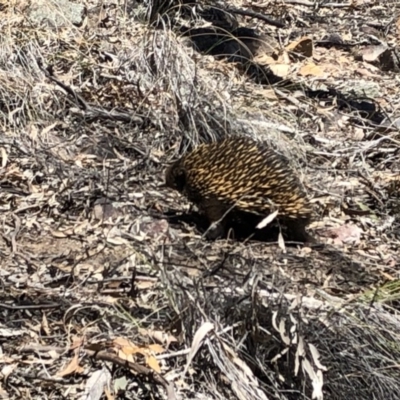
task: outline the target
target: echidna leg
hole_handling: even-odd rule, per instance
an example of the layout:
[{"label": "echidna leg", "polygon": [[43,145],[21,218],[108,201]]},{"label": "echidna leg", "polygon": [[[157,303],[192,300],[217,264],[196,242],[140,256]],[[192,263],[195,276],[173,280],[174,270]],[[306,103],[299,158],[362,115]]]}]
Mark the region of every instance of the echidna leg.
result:
[{"label": "echidna leg", "polygon": [[294,220],[290,220],[284,222],[287,228],[288,239],[293,241],[306,242],[313,242],[313,240],[311,236],[307,233],[305,229],[309,222],[308,220],[304,219],[298,219]]},{"label": "echidna leg", "polygon": [[214,199],[209,199],[204,201],[202,205],[202,209],[204,210],[204,213],[208,220],[210,225],[209,226],[206,233],[206,237],[211,240],[213,240],[225,236],[226,232],[226,217],[225,219],[226,208],[221,205],[221,203]]}]

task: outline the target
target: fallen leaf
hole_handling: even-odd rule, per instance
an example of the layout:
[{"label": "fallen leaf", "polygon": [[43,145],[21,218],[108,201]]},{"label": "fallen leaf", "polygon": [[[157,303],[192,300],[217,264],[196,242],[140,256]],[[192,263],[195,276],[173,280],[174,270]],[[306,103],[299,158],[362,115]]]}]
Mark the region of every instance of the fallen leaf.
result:
[{"label": "fallen leaf", "polygon": [[[14,362],[13,364],[3,365],[1,369],[0,374],[2,378],[2,380],[7,381],[7,378],[16,370],[18,366],[17,363]],[[2,360],[1,360],[2,362],[4,361]]]},{"label": "fallen leaf", "polygon": [[214,324],[213,324],[209,322],[205,322],[196,332],[194,336],[191,348],[189,353],[188,356],[186,365],[182,375],[185,376],[187,372],[192,360],[199,350],[204,339],[210,331],[214,330]]},{"label": "fallen leaf", "polygon": [[273,64],[269,66],[269,67],[273,73],[277,76],[282,78],[287,76],[289,74],[290,66],[286,64]]},{"label": "fallen leaf", "polygon": [[278,243],[279,249],[280,247],[282,251],[285,252],[286,250],[285,246],[285,242],[283,236],[281,232],[279,232],[278,239]]},{"label": "fallen leaf", "polygon": [[147,358],[146,356],[146,364],[157,373],[161,373],[161,369],[159,364],[156,358],[152,356],[148,356]]},{"label": "fallen leaf", "polygon": [[53,237],[60,238],[65,238],[71,235],[72,235],[72,233],[69,229],[67,233],[67,231],[57,231],[50,229],[50,233],[51,233]]},{"label": "fallen leaf", "polygon": [[313,76],[317,76],[319,77],[324,75],[324,71],[320,67],[313,63],[309,63],[301,67],[299,71],[299,74],[303,76],[309,76],[309,75]]},{"label": "fallen leaf", "polygon": [[334,239],[334,243],[338,245],[343,244],[358,244],[360,241],[362,230],[358,226],[351,224],[347,224],[338,227],[329,229],[325,231],[321,232],[321,236],[328,237]]},{"label": "fallen leaf", "polygon": [[167,348],[170,344],[170,343],[174,343],[178,342],[177,338],[174,336],[165,332],[161,331],[148,330],[140,328],[139,331],[140,334],[145,335],[151,338],[159,343],[166,344]]},{"label": "fallen leaf", "polygon": [[366,47],[359,52],[365,62],[372,62],[377,60],[381,54],[385,52],[387,50],[387,46],[383,45],[379,45],[375,46],[370,46]]},{"label": "fallen leaf", "polygon": [[258,64],[263,66],[266,65],[270,65],[275,63],[276,62],[274,58],[268,55],[264,54],[261,54],[254,57],[254,62]]},{"label": "fallen leaf", "polygon": [[307,37],[303,37],[298,40],[289,44],[285,49],[289,52],[295,53],[297,55],[301,55],[305,57],[312,57],[313,53],[313,42],[311,38]]},{"label": "fallen leaf", "polygon": [[76,353],[68,365],[62,370],[57,373],[56,376],[60,377],[64,377],[68,375],[70,375],[74,373],[81,373],[83,372],[83,368],[79,365],[79,359],[78,352],[76,352]]},{"label": "fallen leaf", "polygon": [[83,338],[81,337],[74,337],[72,342],[70,346],[70,350],[74,350],[81,347],[83,344]]},{"label": "fallen leaf", "polygon": [[311,364],[308,359],[304,359],[303,361],[302,359],[302,367],[303,371],[305,371],[311,380],[313,389],[312,395],[312,399],[322,400],[323,398],[322,388],[323,386],[323,376],[321,371],[319,370],[315,371],[311,365]]},{"label": "fallen leaf", "polygon": [[8,156],[6,150],[4,148],[0,148],[1,163],[1,167],[5,168],[7,164],[8,158]]},{"label": "fallen leaf", "polygon": [[11,395],[10,397],[9,395],[2,387],[0,383],[0,399],[4,400],[8,400],[11,399]]},{"label": "fallen leaf", "polygon": [[52,131],[54,127],[56,127],[59,123],[60,122],[56,122],[48,126],[42,130],[41,135],[42,137],[47,135],[50,131]]},{"label": "fallen leaf", "polygon": [[157,344],[150,344],[148,347],[150,351],[155,353],[156,354],[163,353],[165,350],[161,345]]},{"label": "fallen leaf", "polygon": [[128,381],[126,377],[127,376],[122,376],[119,378],[115,379],[114,384],[114,390],[117,394],[120,391],[125,391],[128,385]]},{"label": "fallen leaf", "polygon": [[43,313],[41,325],[41,329],[45,332],[47,336],[49,336],[51,335],[51,331],[49,327],[48,321],[45,313],[44,315]]},{"label": "fallen leaf", "polygon": [[311,355],[312,355],[315,366],[321,370],[326,371],[327,371],[327,367],[326,367],[320,363],[320,354],[316,347],[313,344],[309,343],[308,344]]},{"label": "fallen leaf", "polygon": [[103,366],[103,369],[95,371],[86,382],[85,393],[84,400],[100,400],[102,397],[106,389],[110,386],[111,380],[111,374],[107,368]]},{"label": "fallen leaf", "polygon": [[116,338],[113,342],[119,347],[118,356],[123,359],[128,361],[135,362],[134,355],[139,354],[145,357],[145,361],[147,365],[155,371],[159,373],[162,371],[157,360],[153,354],[161,353],[165,351],[161,345],[157,344],[151,344],[147,346],[137,346],[128,340],[124,338]]},{"label": "fallen leaf", "polygon": [[128,340],[128,339],[120,337],[116,337],[118,338],[113,339],[112,343],[115,345],[123,347],[124,346],[133,346],[133,343]]},{"label": "fallen leaf", "polygon": [[115,397],[111,392],[109,388],[105,387],[104,390],[104,392],[106,396],[107,400],[115,400]]},{"label": "fallen leaf", "polygon": [[259,223],[256,227],[256,229],[261,229],[265,227],[271,222],[275,219],[278,214],[278,210],[277,210],[270,214]]}]

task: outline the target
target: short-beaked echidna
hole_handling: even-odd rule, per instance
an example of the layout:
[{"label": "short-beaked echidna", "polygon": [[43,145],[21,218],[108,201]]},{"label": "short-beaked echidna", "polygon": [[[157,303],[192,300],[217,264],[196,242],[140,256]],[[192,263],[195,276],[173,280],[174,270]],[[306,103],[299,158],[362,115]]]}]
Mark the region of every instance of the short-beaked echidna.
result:
[{"label": "short-beaked echidna", "polygon": [[310,202],[298,177],[290,167],[288,160],[265,144],[246,137],[237,136],[206,144],[202,144],[167,168],[166,175],[166,186],[175,189],[184,195],[206,215],[210,223],[221,221],[211,237],[215,237],[224,233],[226,216],[230,210],[247,213],[256,214],[266,218],[273,211],[278,210],[278,219],[290,232],[290,237],[295,239],[304,241],[308,239],[305,228],[310,221],[312,213]]}]

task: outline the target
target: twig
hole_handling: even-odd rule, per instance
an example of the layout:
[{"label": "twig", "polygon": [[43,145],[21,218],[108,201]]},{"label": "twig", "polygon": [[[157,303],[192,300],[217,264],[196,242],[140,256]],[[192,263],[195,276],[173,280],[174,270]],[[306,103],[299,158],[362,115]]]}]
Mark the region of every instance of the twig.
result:
[{"label": "twig", "polygon": [[269,24],[270,25],[280,28],[284,28],[285,27],[284,23],[280,21],[274,20],[260,13],[259,13],[252,11],[233,8],[227,8],[226,11],[235,14],[246,16],[259,19]]},{"label": "twig", "polygon": [[37,61],[39,67],[48,79],[55,83],[66,91],[75,101],[79,105],[81,109],[86,110],[90,109],[89,108],[89,107],[83,98],[79,95],[70,87],[59,80],[53,75],[53,72],[51,66],[44,68],[43,63],[42,65],[41,59]]},{"label": "twig", "polygon": [[[305,0],[282,0],[284,4],[297,5],[299,5],[309,7],[315,7],[315,2],[313,2]],[[342,8],[351,7],[353,3],[328,3],[324,4],[318,5],[318,8]],[[260,4],[262,5],[257,5],[257,7],[266,7],[267,5],[268,4]],[[270,6],[269,2],[268,6]]]},{"label": "twig", "polygon": [[131,123],[143,124],[143,119],[139,117],[123,112],[121,112],[114,110],[109,111],[101,107],[90,105],[78,94],[70,87],[59,80],[54,76],[52,72],[50,67],[44,68],[40,61],[38,60],[39,67],[48,79],[55,83],[67,92],[69,95],[79,107],[80,111],[72,109],[70,110],[76,114],[80,114],[85,117],[89,119],[107,119],[116,120],[124,122]]},{"label": "twig", "polygon": [[56,303],[42,304],[33,304],[15,305],[11,305],[3,303],[0,303],[0,308],[16,311],[14,310],[23,310],[30,309],[28,310],[41,309],[50,309],[59,308],[61,304]]}]

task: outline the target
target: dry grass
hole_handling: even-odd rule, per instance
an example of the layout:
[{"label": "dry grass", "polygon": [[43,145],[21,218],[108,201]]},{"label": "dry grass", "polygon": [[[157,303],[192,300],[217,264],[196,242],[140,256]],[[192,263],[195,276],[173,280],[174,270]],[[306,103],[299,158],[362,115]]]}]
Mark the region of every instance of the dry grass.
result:
[{"label": "dry grass", "polygon": [[[291,72],[284,83],[266,85],[267,70],[250,63],[239,64],[196,51],[176,25],[190,21],[183,9],[157,29],[146,22],[147,8],[129,3],[91,0],[85,3],[88,13],[83,26],[77,27],[67,23],[57,28],[32,21],[28,3],[12,1],[0,8],[0,334],[0,397],[12,399],[149,398],[210,399],[400,399],[399,233],[400,229],[399,171],[400,167],[400,139],[396,123],[399,107],[398,75],[369,66],[345,49],[314,47],[315,57],[320,66],[332,65],[332,72],[319,79],[298,72],[307,60],[291,61]],[[183,212],[189,207],[183,198],[163,187],[163,174],[167,163],[198,143],[243,132],[265,140],[292,160],[301,174],[314,201],[318,218],[310,230],[326,244],[310,248],[260,242],[204,241],[193,224],[174,224],[164,214],[171,209]],[[321,40],[321,31],[330,29],[362,35],[355,21],[372,22],[378,18],[388,24],[388,38],[396,37],[393,6],[313,9],[305,6],[271,2],[270,17],[288,22],[280,32],[284,45],[306,34]],[[343,94],[353,80],[374,86],[380,95]],[[256,19],[236,18],[242,24],[273,35],[274,29]],[[389,118],[391,129],[384,128],[382,115]],[[365,112],[365,107],[376,107],[374,112]]]}]

